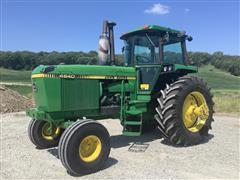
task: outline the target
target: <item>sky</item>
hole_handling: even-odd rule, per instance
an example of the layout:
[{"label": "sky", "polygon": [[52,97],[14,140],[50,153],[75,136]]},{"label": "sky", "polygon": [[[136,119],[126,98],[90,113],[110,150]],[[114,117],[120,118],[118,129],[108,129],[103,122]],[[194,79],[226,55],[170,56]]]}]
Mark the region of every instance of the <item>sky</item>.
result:
[{"label": "sky", "polygon": [[1,33],[1,50],[6,51],[18,51],[25,50],[37,52],[42,51],[89,51],[98,49],[98,40],[101,33],[103,19],[116,22],[115,33],[115,42],[116,52],[120,54],[123,43],[120,39],[121,34],[133,29],[146,25],[150,25],[154,24],[180,30],[184,30],[193,37],[193,41],[187,44],[188,50],[206,52],[212,53],[217,51],[221,51],[225,54],[236,55],[240,55],[240,30],[239,26],[240,22],[240,4],[239,0],[177,0],[160,1],[134,0],[110,0],[99,1],[67,0],[1,0],[1,21],[0,25]]}]

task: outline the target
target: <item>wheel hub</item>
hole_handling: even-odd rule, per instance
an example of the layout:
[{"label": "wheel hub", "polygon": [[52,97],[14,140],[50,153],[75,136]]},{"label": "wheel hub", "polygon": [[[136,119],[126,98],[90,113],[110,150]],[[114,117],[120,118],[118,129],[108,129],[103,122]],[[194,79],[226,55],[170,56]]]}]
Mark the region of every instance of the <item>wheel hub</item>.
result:
[{"label": "wheel hub", "polygon": [[97,159],[99,156],[101,152],[102,146],[100,139],[97,136],[93,135],[88,135],[90,136],[85,137],[81,142],[79,146],[79,155],[82,160],[86,162],[91,162]]},{"label": "wheel hub", "polygon": [[209,111],[208,106],[204,97],[202,93],[195,91],[187,95],[184,101],[183,108],[183,121],[185,126],[189,131],[194,132],[198,132],[203,126],[208,118],[209,114]]},{"label": "wheel hub", "polygon": [[54,140],[54,138],[58,137],[60,134],[60,128],[50,124],[51,123],[47,122],[43,125],[42,130],[42,137],[47,140]]}]

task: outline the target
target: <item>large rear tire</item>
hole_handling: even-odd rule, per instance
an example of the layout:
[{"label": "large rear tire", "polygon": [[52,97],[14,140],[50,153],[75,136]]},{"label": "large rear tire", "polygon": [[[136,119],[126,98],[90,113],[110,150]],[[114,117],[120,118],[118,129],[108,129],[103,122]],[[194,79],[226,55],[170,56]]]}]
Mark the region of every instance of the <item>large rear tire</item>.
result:
[{"label": "large rear tire", "polygon": [[162,96],[157,99],[158,105],[156,108],[156,113],[155,118],[158,123],[158,128],[161,132],[166,140],[168,140],[171,144],[176,145],[182,145],[187,146],[201,143],[208,134],[209,129],[211,129],[211,124],[213,120],[213,106],[214,104],[212,98],[213,96],[210,92],[210,90],[202,79],[195,77],[184,76],[177,79],[173,84],[167,85],[165,89],[161,91]]},{"label": "large rear tire", "polygon": [[95,121],[91,120],[81,120],[83,121],[78,121],[71,126],[65,130],[60,140],[58,149],[60,158],[62,163],[67,170],[70,174],[79,176],[80,175],[88,174],[93,173],[100,170],[104,165],[109,156],[110,150],[110,139],[109,134],[105,127]]}]

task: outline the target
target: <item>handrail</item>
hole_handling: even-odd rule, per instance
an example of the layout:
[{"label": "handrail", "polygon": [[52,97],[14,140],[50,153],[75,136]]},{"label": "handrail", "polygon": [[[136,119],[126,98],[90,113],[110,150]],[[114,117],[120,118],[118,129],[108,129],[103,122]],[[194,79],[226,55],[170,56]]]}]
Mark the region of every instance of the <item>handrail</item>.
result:
[{"label": "handrail", "polygon": [[121,87],[121,105],[120,118],[121,122],[124,121],[125,121],[125,80],[122,80]]}]

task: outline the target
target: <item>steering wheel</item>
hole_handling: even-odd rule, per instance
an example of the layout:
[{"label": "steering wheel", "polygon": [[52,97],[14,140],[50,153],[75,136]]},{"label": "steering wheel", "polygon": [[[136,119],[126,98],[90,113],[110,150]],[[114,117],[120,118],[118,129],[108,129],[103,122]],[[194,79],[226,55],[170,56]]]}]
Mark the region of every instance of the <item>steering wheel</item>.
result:
[{"label": "steering wheel", "polygon": [[137,55],[136,57],[136,61],[139,63],[148,63],[152,60],[150,59],[149,58],[145,56]]}]

